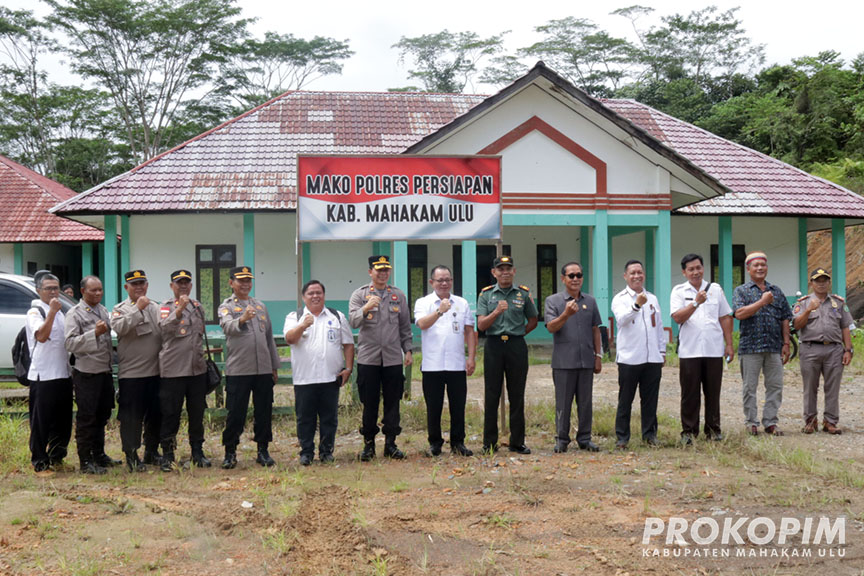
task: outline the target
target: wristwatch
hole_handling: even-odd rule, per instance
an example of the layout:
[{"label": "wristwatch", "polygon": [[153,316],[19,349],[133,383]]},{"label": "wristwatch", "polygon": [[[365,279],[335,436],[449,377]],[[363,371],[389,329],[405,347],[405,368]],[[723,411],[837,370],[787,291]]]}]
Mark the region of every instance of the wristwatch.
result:
[{"label": "wristwatch", "polygon": [[443,312],[439,311],[441,310],[440,309],[436,310],[437,317],[441,317],[443,316]]},{"label": "wristwatch", "polygon": [[595,353],[595,357],[600,358],[602,359],[603,355],[599,353]]},{"label": "wristwatch", "polygon": [[844,350],[849,353],[851,354],[849,355],[854,355],[854,348],[848,348]]},{"label": "wristwatch", "polygon": [[698,302],[694,300],[691,304],[694,309],[698,308],[699,307],[699,303]]}]

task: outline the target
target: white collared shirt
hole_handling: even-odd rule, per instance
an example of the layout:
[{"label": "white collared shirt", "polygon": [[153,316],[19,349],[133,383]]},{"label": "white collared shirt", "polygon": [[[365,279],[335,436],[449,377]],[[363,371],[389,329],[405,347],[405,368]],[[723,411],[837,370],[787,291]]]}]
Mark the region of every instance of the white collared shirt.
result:
[{"label": "white collared shirt", "polygon": [[663,329],[661,311],[656,296],[644,289],[647,301],[639,310],[634,307],[637,294],[628,287],[616,294],[612,301],[612,311],[616,321],[617,332],[616,341],[616,363],[635,365],[647,363],[662,363],[665,357],[667,337]]},{"label": "white collared shirt", "polygon": [[[334,382],[341,371],[346,367],[343,352],[343,346],[354,342],[350,327],[346,318],[340,311],[336,317],[326,306],[315,319],[313,324],[304,331],[299,341],[291,346],[292,384],[297,385]],[[283,330],[283,335],[298,325],[297,311],[289,313],[286,317]],[[300,315],[300,319],[310,311],[305,306]]]},{"label": "white collared shirt", "polygon": [[[707,300],[696,308],[688,320],[681,325],[679,332],[679,344],[678,355],[682,358],[691,358],[708,357],[712,358],[723,357],[725,352],[725,343],[719,319],[732,313],[732,309],[725,298],[722,288],[716,283],[708,283],[703,279],[700,290],[705,290],[707,294]],[[686,306],[692,306],[698,291],[690,282],[685,282],[674,287],[671,293],[670,302],[670,310],[674,313]]]},{"label": "white collared shirt", "polygon": [[[465,326],[474,326],[474,316],[466,300],[459,296],[450,294],[451,308],[431,326],[422,332],[421,338],[422,348],[421,371],[466,371],[465,334]],[[441,300],[436,293],[431,293],[415,301],[414,314],[415,322],[420,319],[438,310]]]},{"label": "white collared shirt", "polygon": [[[65,347],[65,337],[64,333],[65,317],[62,311],[58,310],[55,316],[48,340],[44,342],[36,342],[35,333],[44,325],[51,307],[40,299],[34,299],[31,304],[31,308],[27,314],[26,333],[31,355],[31,363],[27,378],[32,381],[45,381],[69,378],[68,354]],[[45,314],[44,318],[37,308],[41,308]]]}]

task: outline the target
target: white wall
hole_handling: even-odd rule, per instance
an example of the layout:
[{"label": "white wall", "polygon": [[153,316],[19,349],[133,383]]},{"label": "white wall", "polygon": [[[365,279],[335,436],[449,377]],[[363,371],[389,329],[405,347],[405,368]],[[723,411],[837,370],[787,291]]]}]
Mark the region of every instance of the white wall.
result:
[{"label": "white wall", "polygon": [[0,243],[0,272],[10,273],[14,273],[14,244],[10,243]]}]

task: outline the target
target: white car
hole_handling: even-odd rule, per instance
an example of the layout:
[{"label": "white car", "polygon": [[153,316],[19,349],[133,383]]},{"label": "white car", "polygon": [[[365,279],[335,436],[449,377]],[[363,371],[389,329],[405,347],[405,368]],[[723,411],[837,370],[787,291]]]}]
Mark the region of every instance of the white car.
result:
[{"label": "white car", "polygon": [[[26,316],[33,300],[39,298],[35,288],[34,278],[30,277],[4,273],[0,273],[0,369],[11,368],[12,364],[11,352],[16,335],[25,324]],[[61,292],[62,311],[66,313],[77,303]]]}]

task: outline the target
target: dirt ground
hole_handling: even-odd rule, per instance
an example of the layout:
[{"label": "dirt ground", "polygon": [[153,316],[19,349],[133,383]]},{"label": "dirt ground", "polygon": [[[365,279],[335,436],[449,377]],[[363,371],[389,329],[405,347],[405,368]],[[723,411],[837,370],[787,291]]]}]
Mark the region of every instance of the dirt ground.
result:
[{"label": "dirt ground", "polygon": [[[357,463],[359,413],[347,408],[341,417],[335,465],[298,467],[293,419],[280,419],[271,451],[279,466],[265,470],[254,464],[255,446],[245,434],[236,471],[185,469],[165,475],[154,469],[134,476],[119,468],[102,477],[84,477],[73,469],[36,476],[28,466],[25,447],[0,464],[6,472],[0,480],[0,575],[88,575],[107,574],[214,575],[392,575],[759,574],[864,574],[864,446],[864,396],[862,376],[847,376],[841,394],[843,436],[800,434],[801,386],[796,367],[787,369],[780,426],[788,433],[783,438],[748,437],[743,434],[740,377],[732,370],[725,375],[723,395],[724,442],[700,441],[686,449],[679,446],[677,368],[665,369],[660,402],[660,448],[642,446],[635,432],[630,451],[614,451],[613,423],[617,392],[615,364],[607,364],[595,383],[595,440],[604,451],[552,454],[554,413],[550,366],[533,365],[529,376],[528,443],[534,453],[516,457],[505,449],[493,456],[425,458],[424,408],[419,382],[413,383],[413,400],[402,404],[406,461]],[[646,518],[726,521],[767,517],[779,526],[783,517],[845,519],[845,544],[807,545],[798,534],[783,544],[666,545],[665,534],[642,544]],[[468,446],[479,451],[482,438],[482,378],[469,383]],[[210,422],[206,448],[218,465],[220,422]],[[26,442],[26,424],[7,434],[0,441]],[[115,422],[109,433],[109,452],[119,457],[119,438]]]}]

